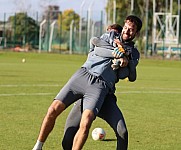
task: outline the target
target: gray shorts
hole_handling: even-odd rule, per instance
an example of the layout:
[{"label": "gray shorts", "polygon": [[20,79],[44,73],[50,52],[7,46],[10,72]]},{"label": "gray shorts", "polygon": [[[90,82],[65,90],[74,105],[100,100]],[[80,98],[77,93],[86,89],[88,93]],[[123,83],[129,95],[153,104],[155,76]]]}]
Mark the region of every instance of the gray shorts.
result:
[{"label": "gray shorts", "polygon": [[101,108],[105,98],[109,91],[109,89],[105,81],[98,77],[89,73],[86,69],[87,68],[80,68],[69,80],[65,85],[60,91],[54,99],[62,101],[66,106],[67,107],[79,99],[83,97],[83,110],[88,109],[93,111],[96,116],[97,114]]}]

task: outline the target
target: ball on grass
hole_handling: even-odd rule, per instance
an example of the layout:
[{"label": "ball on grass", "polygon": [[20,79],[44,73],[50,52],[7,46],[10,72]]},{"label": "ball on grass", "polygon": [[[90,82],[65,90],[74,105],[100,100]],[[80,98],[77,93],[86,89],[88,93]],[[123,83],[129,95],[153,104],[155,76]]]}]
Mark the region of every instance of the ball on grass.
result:
[{"label": "ball on grass", "polygon": [[95,128],[92,132],[92,136],[93,140],[97,141],[101,141],[105,139],[106,133],[102,128]]}]

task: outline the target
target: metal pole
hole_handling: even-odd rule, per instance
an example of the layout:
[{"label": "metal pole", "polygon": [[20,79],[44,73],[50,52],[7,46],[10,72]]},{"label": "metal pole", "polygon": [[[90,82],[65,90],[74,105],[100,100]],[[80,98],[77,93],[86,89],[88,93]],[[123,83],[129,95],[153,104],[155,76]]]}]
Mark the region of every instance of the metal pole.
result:
[{"label": "metal pole", "polygon": [[56,21],[56,20],[52,22],[50,26],[51,30],[50,28],[50,34],[49,43],[49,47],[48,51],[51,52],[52,43],[53,39],[54,28]]},{"label": "metal pole", "polygon": [[16,14],[15,12],[14,21],[14,29],[13,42],[13,47],[15,47],[16,43]]},{"label": "metal pole", "polygon": [[110,11],[111,11],[109,7],[108,8],[108,13],[107,18],[107,22],[106,26],[108,26],[110,23],[111,25],[110,20],[111,20],[110,17]]},{"label": "metal pole", "polygon": [[131,0],[131,15],[133,13],[134,7],[134,0]]},{"label": "metal pole", "polygon": [[168,0],[166,0],[165,3],[165,11],[167,14],[168,10]]},{"label": "metal pole", "polygon": [[6,46],[6,27],[5,29],[6,22],[5,24],[6,17],[6,13],[4,13],[4,22],[3,33],[3,37],[4,41],[3,48],[7,47]]},{"label": "metal pole", "polygon": [[[37,45],[38,39],[38,33],[37,35],[38,31],[38,27],[36,27],[36,32],[35,39],[33,43],[34,43],[34,46]],[[38,25],[38,12],[36,12],[36,25]]]},{"label": "metal pole", "polygon": [[62,14],[63,13],[59,12],[60,18],[60,27],[59,31],[60,29],[59,36],[60,38],[59,43],[60,41],[59,46],[59,50],[61,50],[61,44],[62,40],[61,42],[62,38]]},{"label": "metal pole", "polygon": [[90,5],[88,9],[88,23],[87,32],[88,30],[87,37],[87,45],[89,43],[90,33],[90,28],[91,20],[91,16],[92,8],[94,0],[93,0]]},{"label": "metal pole", "polygon": [[85,3],[85,0],[83,0],[80,8],[80,15],[79,28],[79,48],[81,48],[81,43],[82,29],[82,9]]},{"label": "metal pole", "polygon": [[172,16],[172,11],[173,7],[172,9],[173,5],[173,0],[170,0],[170,12]]},{"label": "metal pole", "polygon": [[70,26],[70,35],[69,48],[70,46],[69,54],[72,54],[73,48],[73,43],[72,45],[73,39],[73,28],[74,20],[72,20]]},{"label": "metal pole", "polygon": [[113,23],[116,23],[116,0],[114,0],[113,3]]},{"label": "metal pole", "polygon": [[178,14],[180,18],[180,0],[178,0]]},{"label": "metal pole", "polygon": [[145,50],[144,55],[145,53],[145,57],[147,57],[148,43],[148,16],[149,4],[149,0],[146,0],[146,30],[145,35],[146,39]]},{"label": "metal pole", "polygon": [[[100,36],[102,34],[103,30],[103,11],[101,11],[101,21],[100,32]],[[107,26],[107,22],[106,20],[106,24]]]},{"label": "metal pole", "polygon": [[154,40],[156,33],[156,31],[154,30],[156,30],[154,26],[155,26],[156,22],[155,13],[155,0],[153,0],[153,19],[152,32],[152,45],[151,56],[155,50],[155,45],[154,41],[155,39]]},{"label": "metal pole", "polygon": [[42,38],[42,32],[43,26],[46,22],[46,20],[43,20],[40,24],[39,37],[39,54],[41,52]]},{"label": "metal pole", "polygon": [[[179,28],[180,26],[180,21],[179,21],[181,17],[180,16],[180,0],[178,0],[178,12],[179,20],[178,18],[179,24]],[[179,56],[180,54],[180,61],[181,59],[181,52],[180,43],[179,45],[180,38],[178,39],[179,41],[178,41],[180,52]],[[180,33],[180,30],[178,29],[179,30],[178,33]],[[180,34],[178,35],[180,36]]]},{"label": "metal pole", "polygon": [[95,36],[94,35],[95,27],[95,23],[97,22],[93,22],[92,24],[91,33],[91,37]]}]

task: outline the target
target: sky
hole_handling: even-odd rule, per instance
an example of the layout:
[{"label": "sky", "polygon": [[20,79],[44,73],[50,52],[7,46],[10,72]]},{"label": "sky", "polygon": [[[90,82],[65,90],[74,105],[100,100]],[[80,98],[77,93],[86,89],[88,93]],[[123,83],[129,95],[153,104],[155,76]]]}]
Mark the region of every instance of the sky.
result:
[{"label": "sky", "polygon": [[[88,10],[90,8],[93,10],[104,10],[104,9],[106,5],[107,0],[0,0],[0,13],[8,12],[9,13],[24,9],[24,10],[31,11],[39,11],[43,9],[43,7],[47,6],[48,5],[57,5],[59,6],[61,11],[63,11],[67,9],[74,9],[78,14],[80,10],[81,7],[83,11],[84,10]],[[81,4],[84,4],[82,8],[81,5]]]},{"label": "sky", "polygon": [[[96,11],[105,11],[106,3],[107,5],[107,0],[0,0],[0,21],[3,20],[4,20],[4,13],[6,13],[6,20],[10,15],[14,15],[15,12],[35,12],[33,13],[38,12],[42,13],[48,5],[58,5],[60,9],[60,11],[63,11],[67,9],[73,9],[76,13],[80,14],[81,12],[81,11],[86,13],[89,8],[89,10],[91,9],[96,15]],[[96,16],[100,18],[98,15]],[[85,14],[84,15],[85,17]]]}]

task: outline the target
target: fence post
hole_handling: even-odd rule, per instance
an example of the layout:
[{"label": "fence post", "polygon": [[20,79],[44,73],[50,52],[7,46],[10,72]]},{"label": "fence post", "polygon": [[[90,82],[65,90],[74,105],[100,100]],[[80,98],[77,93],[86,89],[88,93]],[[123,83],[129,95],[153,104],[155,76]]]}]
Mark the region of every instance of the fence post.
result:
[{"label": "fence post", "polygon": [[43,26],[46,22],[46,19],[44,20],[40,23],[39,36],[39,54],[41,52],[42,46],[42,34]]},{"label": "fence post", "polygon": [[4,41],[3,46],[3,50],[6,46],[6,27],[5,29],[6,22],[5,24],[6,17],[6,13],[4,13],[4,18],[3,31],[3,39]]},{"label": "fence post", "polygon": [[15,12],[14,23],[14,27],[13,31],[14,29],[13,40],[13,47],[15,47],[16,39],[16,14]]},{"label": "fence post", "polygon": [[72,20],[70,26],[70,38],[69,45],[70,49],[69,50],[69,54],[72,54],[73,48],[73,34],[74,30],[73,32],[74,27],[73,29],[74,21],[75,20]]},{"label": "fence post", "polygon": [[146,39],[145,48],[144,54],[146,58],[147,57],[148,45],[148,16],[149,4],[149,0],[146,0],[146,22],[145,35]]}]

